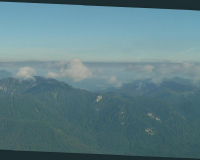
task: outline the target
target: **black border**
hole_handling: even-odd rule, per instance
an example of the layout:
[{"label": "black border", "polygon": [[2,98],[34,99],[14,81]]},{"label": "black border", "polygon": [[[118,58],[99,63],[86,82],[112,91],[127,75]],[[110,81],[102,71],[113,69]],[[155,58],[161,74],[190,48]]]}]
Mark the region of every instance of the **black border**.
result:
[{"label": "black border", "polygon": [[169,9],[196,10],[200,10],[200,1],[198,0],[0,0],[0,1],[9,2],[19,2],[38,3],[43,3],[60,4],[64,4],[83,5],[102,6],[106,6],[125,7],[129,7],[148,8],[152,8]]},{"label": "black border", "polygon": [[[72,153],[67,153],[49,152],[44,152],[26,151],[22,151],[4,150],[0,150],[0,157],[8,159],[18,159],[22,160],[23,159],[27,160],[32,159],[51,160],[64,159],[71,158],[75,159],[92,160],[108,160],[106,159],[121,160],[143,160],[180,160],[184,158],[177,158],[160,157],[156,157],[138,156],[130,156],[116,155],[112,155],[94,154],[90,154]],[[185,158],[187,160],[189,160],[189,158]],[[192,158],[191,160],[193,160]]]},{"label": "black border", "polygon": [[[148,8],[169,9],[193,10],[200,10],[200,0],[119,0],[66,0],[0,0],[0,1],[5,2],[17,2],[38,3],[60,4],[85,5],[96,6],[104,6],[123,7],[127,7]],[[24,151],[22,151],[0,150],[0,157],[8,159],[11,158],[18,159],[28,159],[32,158],[37,159],[49,159],[47,160],[54,159],[58,159],[75,158],[92,160],[107,159],[116,159],[114,160],[122,159],[129,160],[136,159],[140,160],[145,159],[153,160],[164,159],[162,160],[184,159],[182,158],[170,158],[162,157],[164,158],[158,157],[136,156],[126,156],[112,155],[90,154],[67,153],[40,152]],[[183,158],[185,159],[191,159],[193,158]]]}]

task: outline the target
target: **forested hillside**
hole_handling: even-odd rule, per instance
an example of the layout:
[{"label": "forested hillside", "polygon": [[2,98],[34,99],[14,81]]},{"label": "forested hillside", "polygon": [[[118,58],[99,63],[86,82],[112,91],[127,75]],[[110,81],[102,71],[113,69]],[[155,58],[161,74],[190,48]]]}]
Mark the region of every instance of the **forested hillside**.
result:
[{"label": "forested hillside", "polygon": [[198,97],[200,96],[199,88],[195,86],[172,80],[162,84],[158,87],[146,83],[147,87],[140,91],[137,90],[137,85],[130,84],[124,88],[107,93],[93,93],[83,90],[74,88],[63,82],[60,82],[54,79],[46,79],[42,77],[35,77],[35,80],[28,80],[24,81],[13,78],[8,78],[0,80],[0,149],[38,151],[70,152],[79,153],[95,153],[106,154],[129,155],[175,157],[200,158],[200,128],[199,107],[200,101]]}]

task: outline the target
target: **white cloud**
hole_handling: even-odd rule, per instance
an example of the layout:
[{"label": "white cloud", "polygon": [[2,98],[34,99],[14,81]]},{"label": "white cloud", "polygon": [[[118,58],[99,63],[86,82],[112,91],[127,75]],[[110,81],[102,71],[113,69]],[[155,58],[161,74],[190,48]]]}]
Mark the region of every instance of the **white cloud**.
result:
[{"label": "white cloud", "polygon": [[80,81],[84,79],[86,79],[92,77],[92,72],[85,66],[83,64],[80,59],[74,59],[68,64],[67,69],[62,68],[60,71],[61,75],[67,77],[73,78],[75,82],[76,81]]},{"label": "white cloud", "polygon": [[48,78],[55,78],[59,77],[59,74],[52,72],[48,72],[46,76]]},{"label": "white cloud", "polygon": [[189,76],[190,78],[197,79],[200,77],[200,64],[198,63],[180,62],[174,63],[176,62],[168,62],[158,63],[154,62],[156,63],[151,63],[151,65],[144,63],[146,64],[133,64],[126,67],[126,71],[132,71],[136,73],[146,73],[144,74],[151,73],[153,77],[154,76],[159,77],[157,76],[167,77],[176,75],[177,76]]},{"label": "white cloud", "polygon": [[158,86],[163,82],[163,78],[162,77],[158,77],[156,78],[152,78],[149,82],[156,84]]},{"label": "white cloud", "polygon": [[108,79],[108,83],[112,84],[116,82],[117,80],[115,76],[112,76],[112,77]]},{"label": "white cloud", "polygon": [[47,77],[53,78],[60,77],[64,77],[73,78],[73,79],[75,82],[80,81],[84,79],[91,78],[92,76],[92,72],[82,63],[80,59],[74,59],[69,63],[68,64],[66,68],[61,68],[59,73],[49,72],[47,75]]},{"label": "white cloud", "polygon": [[59,71],[58,73],[52,72],[51,71],[46,74],[46,77],[49,78],[56,78],[61,77],[74,78],[72,79],[76,82],[89,78],[105,79],[109,85],[110,84],[111,84],[116,87],[121,87],[122,85],[122,83],[114,76],[112,76],[104,75],[102,69],[100,68],[97,69],[93,68],[90,69],[85,66],[81,61],[80,59],[74,59],[66,65],[65,61],[54,63],[48,66],[54,67],[52,68],[56,69],[56,67],[63,66]]},{"label": "white cloud", "polygon": [[167,64],[163,64],[159,66],[156,68],[155,68],[154,72],[159,75],[163,75],[176,74],[181,75],[179,74],[186,75],[193,77],[200,76],[200,65],[198,64],[191,63],[185,62],[186,63],[173,64],[171,63]]},{"label": "white cloud", "polygon": [[149,65],[145,65],[142,69],[142,71],[146,72],[151,73],[154,67],[154,66]]},{"label": "white cloud", "polygon": [[122,85],[123,84],[119,81],[117,79],[115,76],[111,76],[113,77],[107,78],[106,77],[108,84],[114,84],[116,88],[117,87],[121,87]]},{"label": "white cloud", "polygon": [[33,75],[37,74],[36,73],[36,72],[33,68],[27,67],[22,67],[24,68],[20,68],[18,72],[16,73],[16,77],[24,80],[30,79],[34,79]]}]

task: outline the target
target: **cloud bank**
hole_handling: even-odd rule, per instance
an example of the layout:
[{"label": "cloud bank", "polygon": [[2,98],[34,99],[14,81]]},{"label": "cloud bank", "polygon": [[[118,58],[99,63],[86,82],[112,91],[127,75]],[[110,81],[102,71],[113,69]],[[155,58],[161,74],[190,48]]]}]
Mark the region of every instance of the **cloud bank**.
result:
[{"label": "cloud bank", "polygon": [[189,75],[193,77],[196,76],[200,76],[200,64],[184,62],[182,63],[152,63],[151,65],[141,64],[129,65],[126,67],[126,71],[132,71],[142,73],[154,73],[158,75],[162,75],[177,74],[184,74]]},{"label": "cloud bank", "polygon": [[111,84],[116,87],[121,87],[122,83],[114,76],[105,76],[101,68],[96,69],[92,68],[90,69],[82,63],[80,59],[73,59],[73,60],[66,64],[66,62],[62,61],[49,65],[55,69],[60,68],[58,73],[52,72],[51,71],[47,73],[46,77],[49,78],[57,78],[62,77],[71,78],[75,81],[73,82],[78,82],[85,79],[91,78],[100,79],[104,79],[109,84]]},{"label": "cloud bank", "polygon": [[126,71],[131,71],[137,73],[149,75],[148,74],[155,77],[150,81],[153,83],[158,84],[162,83],[162,79],[166,77],[175,76],[185,77],[189,77],[195,81],[200,80],[200,64],[198,63],[180,62],[168,62],[164,63],[157,63],[145,64],[147,63],[141,64],[143,63],[137,64],[127,65],[126,67]]}]

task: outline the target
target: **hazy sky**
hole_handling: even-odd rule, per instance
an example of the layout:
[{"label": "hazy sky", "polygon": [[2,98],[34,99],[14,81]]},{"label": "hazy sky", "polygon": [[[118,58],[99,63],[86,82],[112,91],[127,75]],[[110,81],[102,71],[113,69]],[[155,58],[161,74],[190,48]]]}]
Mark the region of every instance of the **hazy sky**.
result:
[{"label": "hazy sky", "polygon": [[198,60],[200,57],[199,51],[200,51],[200,11],[150,9],[109,7],[89,6],[69,5],[43,4],[17,3],[5,2],[0,2],[0,61],[40,60],[47,61],[55,60],[60,61],[60,60],[69,61],[75,58],[79,58],[83,61],[139,61],[144,59],[151,60],[155,59],[183,61]]}]

